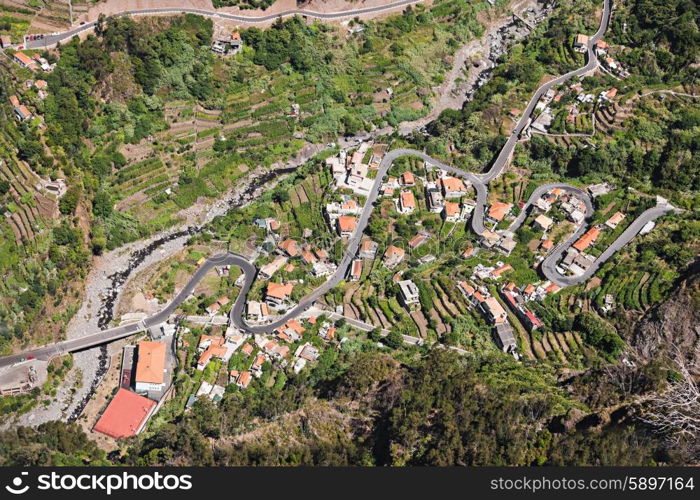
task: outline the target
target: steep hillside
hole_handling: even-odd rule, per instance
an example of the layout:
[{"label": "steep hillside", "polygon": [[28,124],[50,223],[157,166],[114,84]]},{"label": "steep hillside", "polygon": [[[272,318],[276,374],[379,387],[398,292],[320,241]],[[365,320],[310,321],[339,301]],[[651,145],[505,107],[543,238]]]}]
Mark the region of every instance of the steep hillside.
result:
[{"label": "steep hillside", "polygon": [[650,359],[662,356],[675,357],[678,353],[682,356],[692,374],[696,377],[700,375],[700,260],[697,260],[667,299],[648,311],[635,327],[631,342],[641,355]]}]

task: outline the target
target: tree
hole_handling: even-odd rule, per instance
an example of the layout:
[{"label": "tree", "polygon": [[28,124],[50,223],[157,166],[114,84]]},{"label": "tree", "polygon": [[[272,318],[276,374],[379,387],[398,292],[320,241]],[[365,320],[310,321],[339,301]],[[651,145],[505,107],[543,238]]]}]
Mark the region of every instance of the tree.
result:
[{"label": "tree", "polygon": [[369,339],[376,342],[380,341],[382,338],[381,330],[379,328],[375,328],[370,331],[367,333]]},{"label": "tree", "polygon": [[59,208],[60,212],[64,215],[69,215],[73,214],[76,208],[81,194],[81,189],[77,186],[71,186],[66,192],[59,202]]},{"label": "tree", "polygon": [[389,347],[393,349],[397,349],[403,346],[403,337],[401,333],[394,327],[393,327],[388,335],[384,339],[384,343]]}]

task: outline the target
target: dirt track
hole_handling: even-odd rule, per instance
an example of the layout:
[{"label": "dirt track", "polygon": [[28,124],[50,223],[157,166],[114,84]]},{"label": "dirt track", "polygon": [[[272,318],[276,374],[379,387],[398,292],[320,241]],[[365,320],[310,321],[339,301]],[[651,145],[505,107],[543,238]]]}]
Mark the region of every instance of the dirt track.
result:
[{"label": "dirt track", "polygon": [[[343,0],[312,0],[302,5],[297,6],[296,0],[278,0],[266,10],[256,9],[250,9],[242,10],[238,7],[224,7],[216,10],[221,12],[232,13],[253,17],[278,13],[299,8],[321,13],[335,12],[379,6],[390,3],[394,0],[361,0],[350,2]],[[168,7],[179,8],[191,8],[215,10],[211,0],[107,0],[90,7],[87,13],[78,18],[76,22],[87,22],[95,20],[101,14],[110,15],[125,11]],[[386,15],[386,11],[378,14],[367,14],[358,17],[368,18],[380,15]]]}]

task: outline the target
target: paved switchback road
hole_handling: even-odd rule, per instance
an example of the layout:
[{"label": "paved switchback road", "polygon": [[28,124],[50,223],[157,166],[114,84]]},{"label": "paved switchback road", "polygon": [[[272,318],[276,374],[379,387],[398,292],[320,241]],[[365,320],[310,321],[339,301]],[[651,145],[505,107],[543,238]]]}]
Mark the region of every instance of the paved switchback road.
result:
[{"label": "paved switchback road", "polygon": [[[192,293],[199,281],[213,268],[219,266],[231,265],[240,267],[245,274],[246,282],[244,287],[246,294],[258,273],[255,266],[241,256],[231,253],[213,256],[200,266],[181,291],[160,311],[139,322],[103,330],[80,338],[72,339],[41,347],[17,354],[0,358],[0,368],[12,365],[23,360],[28,356],[33,356],[38,359],[47,360],[71,352],[79,351],[133,335],[146,329],[164,322]],[[245,297],[242,293],[238,300],[239,303]]]},{"label": "paved switchback road", "polygon": [[[380,164],[377,176],[358,220],[356,230],[348,240],[345,252],[335,273],[323,284],[301,300],[299,304],[271,323],[264,325],[248,325],[244,319],[246,298],[257,275],[257,270],[254,265],[241,256],[229,253],[211,257],[195,273],[183,289],[164,309],[140,322],[105,330],[83,337],[39,348],[20,354],[0,358],[0,367],[9,366],[29,356],[45,360],[64,353],[84,349],[132,335],[166,320],[190,295],[199,281],[215,266],[232,265],[241,267],[245,276],[245,281],[240,293],[230,312],[230,323],[250,333],[268,333],[310,308],[315,301],[343,281],[355,255],[379,194],[382,181],[394,161],[403,156],[415,156],[469,181],[475,187],[477,203],[471,219],[472,230],[479,235],[484,231],[484,212],[487,201],[487,184],[500,175],[510,159],[521,133],[525,129],[538,101],[546,91],[574,76],[583,75],[597,67],[597,60],[592,48],[606,30],[610,19],[610,0],[604,0],[600,27],[594,36],[589,39],[586,65],[550,81],[538,88],[505,145],[489,170],[481,174],[474,174],[443,163],[420,151],[405,148],[393,150],[387,153]],[[546,278],[562,286],[576,285],[587,280],[616,252],[630,241],[646,223],[676,209],[669,205],[662,204],[643,213],[603,252],[583,276],[562,276],[555,267],[566,251],[586,230],[588,224],[581,224],[570,238],[560,245],[543,261],[542,271]],[[533,202],[551,188],[559,187],[581,198],[586,205],[587,223],[593,212],[593,205],[587,193],[576,187],[560,183],[553,183],[538,187],[529,199],[522,212],[508,229],[515,230],[522,225]],[[346,17],[368,9],[338,14],[324,14],[322,18]],[[407,1],[388,5],[382,9],[415,3]],[[63,37],[73,36],[74,32]],[[266,19],[276,18],[279,14]]]},{"label": "paved switchback road", "polygon": [[[280,13],[258,16],[252,16],[241,14],[231,14],[214,10],[196,9],[184,7],[180,8],[172,7],[134,10],[122,12],[108,17],[116,17],[158,15],[194,14],[206,17],[219,18],[234,21],[255,24],[265,23],[280,18],[284,18],[298,15],[321,20],[334,20],[348,18],[366,14],[379,13],[422,2],[424,0],[400,0],[385,5],[355,9],[337,12],[321,13],[300,9],[285,11]],[[50,35],[45,35],[43,39],[27,41],[24,48],[30,49],[49,48],[84,32],[93,30],[97,21],[91,21],[66,31]]]}]

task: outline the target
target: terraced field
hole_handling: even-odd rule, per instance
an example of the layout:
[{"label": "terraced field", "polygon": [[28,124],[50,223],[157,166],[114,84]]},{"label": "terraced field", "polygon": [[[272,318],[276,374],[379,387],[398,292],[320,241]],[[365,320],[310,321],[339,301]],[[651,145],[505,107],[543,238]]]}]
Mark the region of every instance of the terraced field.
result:
[{"label": "terraced field", "polygon": [[27,165],[16,157],[12,147],[2,138],[0,144],[1,155],[0,164],[0,179],[7,181],[10,186],[10,194],[13,200],[8,204],[5,219],[11,229],[17,243],[30,243],[46,228],[49,221],[58,215],[56,199],[40,189],[39,184],[40,178]]}]

